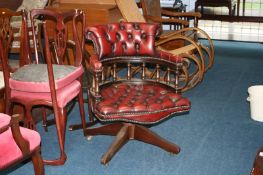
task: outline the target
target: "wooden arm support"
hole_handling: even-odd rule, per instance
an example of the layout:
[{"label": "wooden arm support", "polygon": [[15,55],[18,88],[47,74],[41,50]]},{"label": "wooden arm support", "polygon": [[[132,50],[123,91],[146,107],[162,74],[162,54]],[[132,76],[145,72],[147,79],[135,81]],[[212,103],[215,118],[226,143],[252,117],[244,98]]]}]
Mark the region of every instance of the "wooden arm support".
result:
[{"label": "wooden arm support", "polygon": [[162,16],[163,15],[165,15],[173,17],[188,17],[197,18],[201,18],[201,13],[197,12],[173,12],[169,10],[163,9],[161,9]]},{"label": "wooden arm support", "polygon": [[185,26],[188,26],[189,24],[189,22],[185,20],[183,20],[176,18],[161,18],[148,15],[143,17],[145,17],[145,18],[154,22],[163,23],[177,23],[181,24]]},{"label": "wooden arm support", "polygon": [[11,119],[10,125],[11,129],[14,139],[21,151],[22,151],[23,155],[28,155],[30,152],[29,146],[29,142],[23,138],[23,137],[20,131],[19,124],[20,119],[19,114],[14,114]]}]

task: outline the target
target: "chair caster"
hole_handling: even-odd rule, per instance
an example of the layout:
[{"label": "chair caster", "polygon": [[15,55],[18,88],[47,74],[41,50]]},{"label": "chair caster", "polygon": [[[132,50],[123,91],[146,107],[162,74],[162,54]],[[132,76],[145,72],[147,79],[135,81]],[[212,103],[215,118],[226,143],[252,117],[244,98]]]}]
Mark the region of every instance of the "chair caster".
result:
[{"label": "chair caster", "polygon": [[89,141],[91,141],[93,137],[94,136],[86,136],[86,139]]},{"label": "chair caster", "polygon": [[104,164],[102,163],[105,167],[108,167],[109,165],[109,163]]},{"label": "chair caster", "polygon": [[172,156],[176,156],[176,153],[170,152],[169,151],[169,155]]}]

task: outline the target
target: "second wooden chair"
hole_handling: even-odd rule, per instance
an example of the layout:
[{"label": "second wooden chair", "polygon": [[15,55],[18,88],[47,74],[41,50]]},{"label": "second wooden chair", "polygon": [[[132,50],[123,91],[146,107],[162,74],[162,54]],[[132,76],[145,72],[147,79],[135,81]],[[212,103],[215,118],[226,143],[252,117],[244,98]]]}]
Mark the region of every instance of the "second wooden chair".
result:
[{"label": "second wooden chair", "polygon": [[[2,60],[4,73],[6,101],[7,111],[10,111],[15,103],[22,104],[25,108],[26,113],[24,121],[25,125],[30,128],[35,128],[35,122],[32,116],[31,111],[33,106],[47,106],[53,108],[57,132],[58,140],[60,151],[60,156],[58,159],[50,160],[44,160],[45,164],[58,165],[64,164],[67,158],[64,147],[65,143],[65,135],[67,119],[67,105],[77,97],[79,102],[80,114],[83,128],[85,128],[85,118],[82,88],[82,83],[83,69],[82,64],[83,34],[79,34],[79,31],[84,31],[85,21],[83,12],[79,10],[71,10],[66,12],[62,12],[57,10],[45,9],[35,9],[30,12],[31,21],[31,25],[34,26],[34,22],[39,16],[43,16],[43,27],[45,58],[41,61],[37,51],[35,32],[36,32],[33,27],[33,31],[34,54],[35,58],[33,64],[26,65],[18,69],[11,75],[8,63],[8,57],[6,52]],[[28,44],[23,48],[30,57]],[[70,30],[73,35],[67,35]],[[25,33],[25,38],[28,39],[27,32]],[[70,62],[66,61],[70,58]],[[27,31],[26,27],[24,30]]]}]

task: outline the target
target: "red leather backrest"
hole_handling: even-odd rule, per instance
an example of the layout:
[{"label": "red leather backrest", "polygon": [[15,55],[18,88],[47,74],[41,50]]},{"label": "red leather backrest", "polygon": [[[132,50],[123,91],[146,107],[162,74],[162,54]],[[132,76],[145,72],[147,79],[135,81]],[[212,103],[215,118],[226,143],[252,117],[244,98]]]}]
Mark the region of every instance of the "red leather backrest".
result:
[{"label": "red leather backrest", "polygon": [[94,47],[95,47],[95,51],[99,58],[100,59],[112,57],[123,56],[155,56],[155,48],[154,44],[156,36],[160,35],[161,29],[159,24],[135,23],[124,22],[122,23],[115,23],[104,25],[91,26],[86,29],[86,38],[93,41]]}]

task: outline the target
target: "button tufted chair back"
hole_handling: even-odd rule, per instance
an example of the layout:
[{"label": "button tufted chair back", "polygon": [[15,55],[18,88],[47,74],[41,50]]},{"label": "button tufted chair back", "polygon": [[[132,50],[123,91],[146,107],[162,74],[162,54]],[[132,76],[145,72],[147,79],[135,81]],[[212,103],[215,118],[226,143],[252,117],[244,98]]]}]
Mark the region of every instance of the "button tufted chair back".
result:
[{"label": "button tufted chair back", "polygon": [[132,56],[130,55],[144,56],[142,55],[152,56],[156,54],[155,46],[154,44],[156,36],[160,34],[161,30],[160,25],[156,24],[151,24],[151,25],[143,23],[130,23],[116,23],[105,25],[90,27],[88,29],[90,32],[87,33],[87,38],[92,39],[94,43],[95,51],[100,59],[105,58],[116,56]]}]

